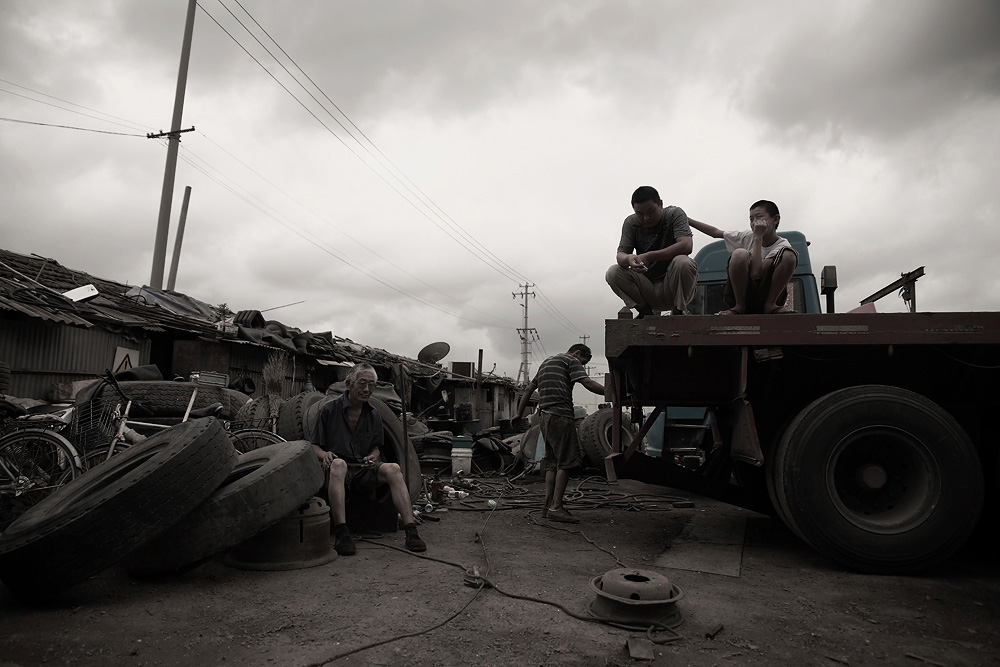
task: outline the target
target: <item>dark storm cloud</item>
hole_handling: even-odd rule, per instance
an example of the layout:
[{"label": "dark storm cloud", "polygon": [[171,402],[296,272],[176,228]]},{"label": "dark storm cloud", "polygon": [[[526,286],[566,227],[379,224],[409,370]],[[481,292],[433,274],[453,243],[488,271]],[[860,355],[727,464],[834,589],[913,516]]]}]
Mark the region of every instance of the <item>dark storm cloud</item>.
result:
[{"label": "dark storm cloud", "polygon": [[[854,15],[826,11],[798,23],[795,34],[775,35],[777,45],[761,68],[760,78],[749,82],[749,104],[778,128],[794,128],[838,134],[844,130],[894,138],[949,117],[959,109],[1000,95],[1000,3],[990,0],[960,0],[945,2],[918,2],[906,1],[867,3]],[[748,58],[753,58],[752,38],[748,40]],[[768,39],[766,27],[754,37]]]}]

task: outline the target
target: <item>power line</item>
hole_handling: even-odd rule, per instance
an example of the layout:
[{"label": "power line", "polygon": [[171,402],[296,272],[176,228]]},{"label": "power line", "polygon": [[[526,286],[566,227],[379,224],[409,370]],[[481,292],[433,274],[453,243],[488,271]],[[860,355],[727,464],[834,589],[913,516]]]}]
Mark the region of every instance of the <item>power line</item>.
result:
[{"label": "power line", "polygon": [[[438,220],[444,220],[435,211],[426,204],[421,202],[426,210],[420,207],[389,180],[385,175],[377,170],[325,123],[301,100],[269,70],[228,30],[209,12],[199,4],[202,10],[224,32],[287,93],[346,148],[416,211],[433,224],[458,244],[503,277],[515,281],[524,277],[503,268],[505,265],[498,266],[496,262],[489,261],[468,245],[468,243],[444,227]],[[221,1],[219,2],[265,51],[334,121],[364,150],[376,160],[378,159],[367,146],[362,142],[341,122],[300,82],[260,40],[249,31],[244,23],[237,18]],[[389,175],[402,185],[410,194],[415,194],[396,175],[389,171]],[[463,229],[462,234],[471,239]]]},{"label": "power line", "polygon": [[126,136],[143,137],[146,135],[99,130],[72,126],[54,124],[0,117],[0,120],[9,122],[57,128],[68,129],[113,135]]},{"label": "power line", "polygon": [[[295,204],[334,231],[340,234],[365,250],[377,259],[393,269],[453,302],[487,317],[492,318],[503,328],[512,328],[515,324],[497,317],[491,313],[481,310],[447,293],[425,281],[396,263],[384,262],[378,252],[354,236],[343,230],[299,201],[267,178],[255,170],[202,132],[199,134],[283,196]],[[262,200],[251,193],[247,195],[264,205]],[[188,153],[195,155],[190,146],[182,146]],[[199,159],[208,164],[204,159],[199,157]],[[226,178],[231,182],[236,183],[227,177]],[[499,325],[490,325],[496,327]]]},{"label": "power line", "polygon": [[[320,103],[327,112],[356,142],[385,167],[398,179],[410,193],[414,195],[438,217],[489,257],[509,273],[508,278],[528,281],[525,277],[501,259],[476,239],[454,220],[395,165],[393,161],[370,139],[281,46],[238,0],[234,0],[241,9],[307,80],[365,140],[361,142],[350,129],[345,126]],[[298,81],[262,43],[261,45],[288,74]],[[240,22],[246,31],[253,36],[244,24]],[[308,93],[306,87],[299,82],[300,86]],[[369,146],[379,155],[373,154]],[[320,102],[310,93],[311,98]]]},{"label": "power line", "polygon": [[414,301],[455,318],[490,328],[508,328],[507,322],[502,326],[481,321],[452,311],[428,301],[410,292],[403,287],[387,278],[381,278],[349,258],[326,247],[322,241],[300,226],[277,213],[265,209],[266,204],[256,202],[253,195],[241,193],[235,187],[228,184],[191,160],[189,150],[180,156],[183,161],[252,207],[273,220],[318,249],[378,283]]},{"label": "power line", "polygon": [[[529,280],[507,264],[467,232],[451,218],[400,170],[323,90],[296,61],[238,0],[233,0],[249,19],[305,79],[338,113],[350,127],[344,124],[278,57],[223,1],[218,2],[287,75],[363,150],[370,156],[394,179],[423,206],[462,238],[451,233],[446,229],[378,171],[314,113],[227,29],[205,8],[201,8],[243,51],[346,148],[420,214],[478,259],[507,279]],[[551,300],[542,294],[543,303],[538,304],[559,324],[577,335],[582,330],[560,311]]]},{"label": "power line", "polygon": [[[111,114],[69,101],[22,85],[5,79],[0,78],[0,82],[5,83],[41,96],[49,98],[66,104],[106,116],[115,120],[110,120],[88,116],[102,121],[127,127],[131,125],[133,129],[143,129],[142,125],[129,120],[115,116]],[[75,113],[79,112],[39,100],[2,89],[1,90],[5,92],[37,102]]]}]

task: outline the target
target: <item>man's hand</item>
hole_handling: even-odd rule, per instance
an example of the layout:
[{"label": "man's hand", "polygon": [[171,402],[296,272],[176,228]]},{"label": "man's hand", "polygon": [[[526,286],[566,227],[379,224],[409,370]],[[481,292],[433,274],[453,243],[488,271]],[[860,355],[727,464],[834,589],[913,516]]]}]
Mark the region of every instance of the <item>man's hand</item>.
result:
[{"label": "man's hand", "polygon": [[375,450],[361,461],[364,468],[373,468],[379,463],[380,454],[378,450]]},{"label": "man's hand", "polygon": [[628,256],[627,260],[629,269],[638,272],[643,273],[647,272],[648,268],[644,261],[637,255],[632,254]]},{"label": "man's hand", "polygon": [[527,418],[523,417],[516,417],[511,420],[511,428],[515,431],[521,433],[525,432],[529,427],[529,423]]},{"label": "man's hand", "polygon": [[321,465],[322,469],[327,470],[331,468],[332,462],[337,458],[332,452],[328,451],[324,451],[318,455],[319,461]]}]

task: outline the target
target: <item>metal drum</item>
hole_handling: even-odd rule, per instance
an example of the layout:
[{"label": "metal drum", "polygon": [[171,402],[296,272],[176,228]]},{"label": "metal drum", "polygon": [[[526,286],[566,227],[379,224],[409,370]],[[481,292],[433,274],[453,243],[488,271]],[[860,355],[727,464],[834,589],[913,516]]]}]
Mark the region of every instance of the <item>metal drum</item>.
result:
[{"label": "metal drum", "polygon": [[311,497],[297,509],[268,528],[233,548],[226,559],[227,564],[241,569],[258,570],[284,570],[308,568],[328,563],[336,557],[336,553],[330,549],[330,516],[328,503],[318,497]]}]

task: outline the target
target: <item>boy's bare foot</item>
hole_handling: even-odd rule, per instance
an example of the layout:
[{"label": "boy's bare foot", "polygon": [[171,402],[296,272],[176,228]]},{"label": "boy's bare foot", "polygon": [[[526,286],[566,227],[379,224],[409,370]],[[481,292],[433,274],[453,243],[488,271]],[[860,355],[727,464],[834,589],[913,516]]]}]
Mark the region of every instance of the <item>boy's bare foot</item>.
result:
[{"label": "boy's bare foot", "polygon": [[735,308],[731,308],[718,312],[717,315],[740,315],[744,314],[744,310],[739,310]]},{"label": "boy's bare foot", "polygon": [[765,311],[765,314],[785,314],[793,313],[797,312],[790,308],[785,305],[780,306],[774,306]]}]

